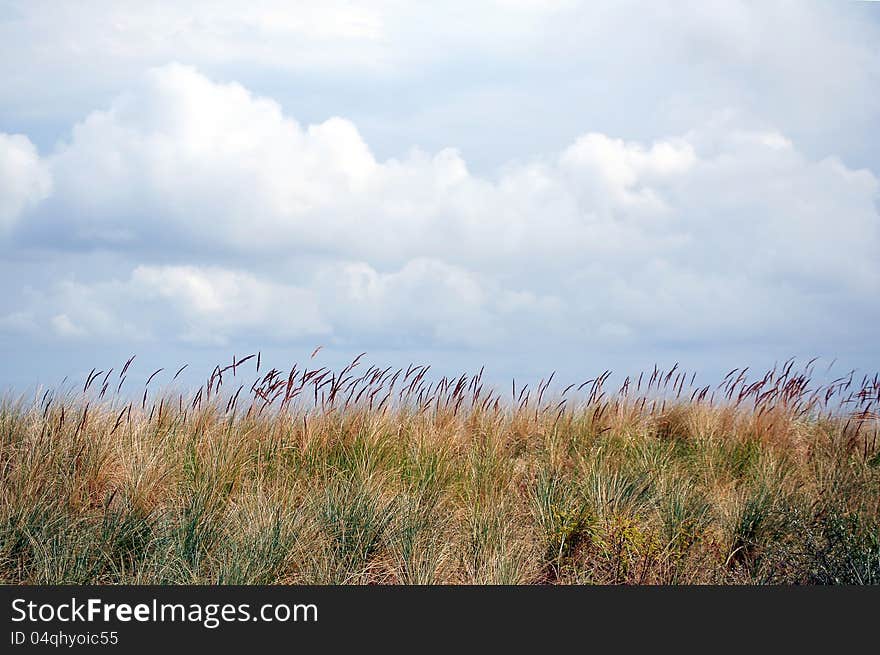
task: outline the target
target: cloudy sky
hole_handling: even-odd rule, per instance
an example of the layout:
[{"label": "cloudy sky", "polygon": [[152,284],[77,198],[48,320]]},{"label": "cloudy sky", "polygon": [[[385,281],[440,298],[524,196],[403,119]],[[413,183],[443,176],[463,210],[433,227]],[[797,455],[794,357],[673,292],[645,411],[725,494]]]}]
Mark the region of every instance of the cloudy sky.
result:
[{"label": "cloudy sky", "polygon": [[332,365],[364,350],[377,362],[425,361],[444,373],[487,366],[495,378],[535,378],[556,369],[572,381],[606,368],[629,371],[676,361],[711,378],[723,369],[816,355],[868,371],[880,366],[880,4],[790,2],[610,3],[533,0],[446,2],[169,2],[0,0],[0,155],[0,385],[23,387],[118,364],[134,352],[144,370],[188,362],[196,370],[260,349],[282,368],[322,345],[321,362]]}]

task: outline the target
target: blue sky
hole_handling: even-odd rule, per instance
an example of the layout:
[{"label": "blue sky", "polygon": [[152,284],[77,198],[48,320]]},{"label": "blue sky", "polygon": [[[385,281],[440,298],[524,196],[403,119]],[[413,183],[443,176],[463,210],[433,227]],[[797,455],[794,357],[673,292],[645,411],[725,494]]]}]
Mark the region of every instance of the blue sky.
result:
[{"label": "blue sky", "polygon": [[335,365],[364,350],[377,362],[423,361],[446,373],[486,366],[493,379],[536,378],[555,370],[572,381],[608,368],[627,372],[676,361],[711,378],[723,369],[817,355],[871,372],[880,366],[880,6],[876,3],[587,3],[518,0],[431,4],[395,2],[28,2],[0,1],[0,269],[5,290],[0,296],[0,385],[22,388],[120,364],[133,352],[144,371],[187,362],[197,371],[258,349],[282,368],[322,345],[322,364]]}]

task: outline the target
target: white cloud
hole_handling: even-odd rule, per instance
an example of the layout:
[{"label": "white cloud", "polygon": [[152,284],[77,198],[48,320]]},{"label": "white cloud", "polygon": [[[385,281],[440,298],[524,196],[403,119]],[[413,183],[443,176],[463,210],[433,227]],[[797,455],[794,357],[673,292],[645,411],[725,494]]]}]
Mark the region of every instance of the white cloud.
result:
[{"label": "white cloud", "polygon": [[433,150],[452,142],[475,158],[493,162],[555,148],[587,129],[647,139],[684,130],[720,110],[733,106],[760,124],[774,124],[821,154],[859,155],[864,160],[876,147],[863,138],[878,127],[880,64],[875,45],[880,37],[878,14],[858,3],[710,0],[700,3],[582,2],[472,0],[425,4],[386,0],[358,3],[333,0],[192,1],[184,3],[157,0],[149,3],[114,0],[66,3],[43,0],[8,0],[0,9],[0,79],[0,116],[17,125],[56,128],[106,100],[145,69],[175,61],[188,62],[217,77],[237,79],[313,116],[333,114],[343,102],[376,147],[377,135],[392,145],[391,153],[417,142]]},{"label": "white cloud", "polygon": [[[873,196],[878,184],[872,172],[851,170],[836,160],[811,161],[775,130],[745,130],[725,121],[645,145],[588,132],[556,156],[508,165],[496,179],[474,176],[459,153],[448,148],[433,156],[416,150],[402,158],[378,162],[352,123],[337,117],[306,128],[287,116],[273,100],[253,96],[237,84],[216,84],[189,67],[174,65],[151,71],[141,89],[118,98],[107,111],[95,111],[73,129],[72,138],[39,164],[51,169],[56,191],[29,219],[33,233],[62,243],[168,249],[249,253],[322,253],[401,266],[414,257],[449,259],[468,265],[505,266],[526,255],[554,256],[560,263],[580,259],[585,252],[605,257],[662,253],[700,232],[721,235],[741,228],[717,217],[742,210],[745,227],[761,225],[776,240],[787,238],[796,223],[807,238],[834,220],[838,229],[821,234],[854,245],[872,243]],[[847,204],[846,216],[835,216],[837,202]]]},{"label": "white cloud", "polygon": [[0,132],[0,234],[11,227],[25,209],[34,205],[49,195],[52,187],[52,181],[46,166],[41,160],[35,147],[25,135],[11,135]]},{"label": "white cloud", "polygon": [[[176,3],[109,2],[100,0],[74,5],[61,5],[43,0],[8,3],[13,14],[4,21],[1,33],[13,42],[25,41],[22,36],[53,35],[57,40],[53,47],[29,58],[32,62],[46,66],[63,66],[65,60],[98,61],[112,56],[117,66],[125,61],[147,62],[153,58],[167,59],[182,55],[205,62],[240,58],[250,62],[291,68],[320,67],[331,70],[365,56],[364,48],[383,39],[383,22],[379,6],[353,6],[350,2],[327,0],[319,2],[299,1],[293,12],[289,3],[279,0],[263,0],[245,5],[231,0],[195,0],[184,7]],[[376,49],[374,57],[381,57],[381,50]],[[111,69],[110,61],[103,65]]]},{"label": "white cloud", "polygon": [[[721,114],[685,133],[644,143],[588,131],[557,153],[506,164],[495,177],[475,175],[459,151],[447,148],[433,154],[415,149],[401,157],[379,161],[352,122],[337,117],[306,127],[284,113],[277,102],[254,95],[240,85],[213,82],[193,68],[175,64],[151,70],[140,85],[84,119],[55,151],[42,158],[22,139],[12,141],[20,151],[32,153],[4,171],[0,184],[19,190],[17,179],[53,180],[18,204],[12,234],[22,246],[66,250],[105,248],[129,254],[128,269],[85,284],[71,276],[11,313],[5,323],[23,325],[23,317],[60,335],[125,339],[172,339],[220,346],[241,338],[292,341],[322,337],[357,348],[359,342],[425,347],[512,348],[541,336],[564,350],[585,342],[643,347],[671,340],[718,343],[735,338],[810,344],[841,343],[879,318],[877,307],[863,300],[880,294],[880,223],[876,203],[880,184],[873,172],[849,168],[836,157],[811,158],[780,130],[743,125],[735,114]],[[836,319],[846,310],[848,326]]]},{"label": "white cloud", "polygon": [[337,205],[366,186],[377,165],[353,125],[336,118],[304,129],[282,114],[279,106],[271,100],[254,97],[237,84],[215,84],[187,66],[172,65],[151,71],[140,90],[117,98],[109,110],[94,112],[74,128],[71,141],[50,156],[49,163],[57,181],[57,190],[45,213],[52,221],[59,210],[70,216],[60,234],[86,242],[127,242],[166,231],[181,232],[188,241],[208,241],[247,250],[289,241],[299,230],[313,232],[313,240],[321,241],[319,226],[303,225],[328,204]]},{"label": "white cloud", "polygon": [[0,328],[72,338],[138,342],[164,340],[201,345],[223,346],[238,338],[294,343],[310,339],[328,338],[338,345],[357,347],[360,343],[420,346],[426,344],[488,348],[518,332],[508,322],[522,329],[537,317],[545,322],[551,314],[561,314],[559,298],[538,296],[528,291],[511,291],[500,287],[496,281],[438,261],[417,258],[396,271],[382,274],[366,263],[347,262],[316,267],[305,286],[283,283],[247,272],[216,267],[137,265],[126,278],[112,277],[88,283],[63,280],[44,290],[31,290],[26,308],[0,319]]},{"label": "white cloud", "polygon": [[79,337],[86,336],[87,332],[82,328],[74,323],[67,314],[56,314],[51,319],[51,326],[57,335],[63,337]]},{"label": "white cloud", "polygon": [[258,278],[248,273],[213,268],[200,268],[189,266],[167,266],[161,267],[139,266],[133,272],[126,286],[127,293],[147,301],[158,301],[172,312],[172,329],[177,330],[176,336],[182,340],[211,344],[225,344],[233,336],[245,334],[262,334],[271,338],[294,341],[308,335],[319,335],[328,331],[328,327],[321,317],[314,293],[309,290]]},{"label": "white cloud", "polygon": [[508,343],[525,329],[533,328],[535,316],[545,322],[557,320],[563,314],[560,300],[552,295],[538,295],[527,290],[506,288],[490,275],[478,273],[434,259],[414,258],[398,270],[381,273],[365,262],[348,262],[318,269],[314,283],[324,303],[326,313],[333,321],[334,331],[343,341],[356,347],[358,342],[366,339],[372,342],[417,345],[431,344],[489,349]]},{"label": "white cloud", "polygon": [[0,319],[0,328],[39,335],[129,343],[170,340],[200,345],[224,345],[240,336],[291,341],[327,333],[328,327],[321,317],[314,294],[310,291],[256,277],[246,272],[226,270],[214,267],[169,266],[138,266],[125,278],[111,277],[88,283],[65,279],[42,289],[31,289],[25,308]]}]

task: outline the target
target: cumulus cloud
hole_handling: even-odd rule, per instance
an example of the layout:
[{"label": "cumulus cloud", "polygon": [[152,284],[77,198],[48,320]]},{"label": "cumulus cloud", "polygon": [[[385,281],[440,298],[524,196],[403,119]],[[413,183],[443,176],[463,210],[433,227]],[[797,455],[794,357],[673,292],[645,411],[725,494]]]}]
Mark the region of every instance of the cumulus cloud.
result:
[{"label": "cumulus cloud", "polygon": [[8,328],[42,330],[46,336],[140,342],[170,339],[197,345],[227,345],[231,339],[242,336],[293,341],[326,333],[329,328],[321,317],[316,297],[312,291],[254,276],[248,272],[212,267],[139,265],[126,277],[111,276],[96,282],[60,281],[46,289],[32,289],[24,310],[8,315],[0,320]]},{"label": "cumulus cloud", "polygon": [[[496,179],[472,175],[461,155],[451,148],[432,155],[416,150],[401,158],[378,162],[352,122],[338,117],[305,127],[283,113],[275,101],[253,95],[237,84],[215,83],[188,66],[172,65],[151,71],[140,88],[116,99],[109,109],[94,112],[74,128],[70,139],[38,164],[51,170],[56,190],[30,217],[24,231],[34,238],[70,245],[171,249],[211,249],[248,254],[259,252],[328,253],[399,265],[415,257],[449,258],[466,265],[503,265],[528,254],[552,255],[567,262],[585,253],[623,256],[673,248],[698,232],[723,235],[731,225],[716,216],[743,211],[737,233],[760,225],[784,239],[796,224],[803,236],[851,240],[850,245],[871,243],[877,178],[867,170],[851,170],[834,158],[814,161],[797,151],[783,135],[773,130],[744,130],[724,121],[645,145],[590,132],[556,155],[507,166]],[[832,218],[836,203],[847,203],[846,214]],[[838,229],[821,232],[833,219]]]},{"label": "cumulus cloud", "polygon": [[[734,114],[722,113],[681,134],[644,142],[588,131],[558,152],[506,164],[493,176],[473,174],[461,153],[448,147],[433,154],[415,149],[397,158],[377,159],[353,122],[337,117],[306,126],[285,113],[277,102],[254,94],[239,84],[215,82],[191,67],[174,64],[151,70],[140,84],[80,121],[54,151],[41,158],[24,137],[0,140],[0,188],[12,190],[7,231],[21,248],[106,249],[127,253],[129,268],[89,282],[64,279],[0,319],[0,327],[39,325],[62,338],[172,339],[220,346],[242,337],[293,341],[318,337],[356,348],[365,341],[387,346],[510,348],[541,336],[570,349],[585,341],[637,348],[678,339],[707,344],[735,338],[797,343],[840,343],[878,318],[878,309],[863,299],[880,293],[880,221],[876,205],[880,183],[871,170],[850,168],[837,157],[810,157],[780,130],[743,125]],[[843,308],[851,325],[833,319]]]},{"label": "cumulus cloud", "polygon": [[0,233],[11,228],[24,210],[38,203],[49,195],[52,185],[51,177],[47,167],[41,160],[35,147],[25,135],[11,135],[0,132]]},{"label": "cumulus cloud", "polygon": [[239,2],[195,0],[185,3],[158,0],[149,3],[103,0],[64,5],[46,0],[8,0],[0,9],[0,40],[9,56],[0,58],[0,117],[21,131],[49,129],[40,146],[53,142],[70,120],[99,105],[147,68],[176,60],[189,62],[217,77],[237,79],[313,116],[331,115],[342,105],[384,155],[417,142],[434,151],[451,142],[467,153],[473,166],[554,149],[586,129],[644,139],[683,131],[721,109],[733,106],[759,123],[770,122],[822,157],[833,152],[877,164],[876,147],[863,135],[878,132],[880,65],[875,45],[880,37],[878,11],[868,3],[708,0],[699,4],[626,2],[455,0],[431,4],[378,0],[367,3],[321,0]]},{"label": "cumulus cloud", "polygon": [[555,321],[562,313],[561,300],[551,294],[537,295],[531,291],[506,287],[491,276],[474,272],[433,259],[417,258],[407,262],[401,269],[383,273],[364,262],[347,262],[335,267],[322,267],[317,271],[314,283],[325,303],[325,311],[336,327],[337,334],[354,348],[359,341],[419,346],[426,344],[491,349],[500,343],[508,342],[513,333],[535,327],[532,317],[541,317],[541,321]]},{"label": "cumulus cloud", "polygon": [[358,54],[363,59],[370,44],[376,44],[372,57],[377,65],[381,60],[385,5],[354,6],[349,2],[329,0],[299,2],[295,13],[284,0],[264,0],[246,5],[228,0],[213,1],[195,0],[184,7],[172,2],[158,2],[148,6],[135,2],[111,2],[100,0],[76,6],[63,6],[43,0],[24,2],[12,0],[0,28],[0,35],[27,48],[27,39],[35,36],[64,35],[51,49],[44,49],[42,58],[30,57],[33,63],[57,67],[64,66],[64,60],[97,61],[112,57],[116,62],[103,62],[105,70],[115,71],[114,66],[133,61],[140,63],[154,58],[167,59],[175,53],[205,62],[241,58],[253,64],[261,63],[288,68],[318,67],[329,70],[357,62]]},{"label": "cumulus cloud", "polygon": [[0,318],[0,328],[71,339],[106,339],[138,342],[172,340],[200,346],[227,346],[237,338],[297,343],[328,337],[337,345],[355,347],[365,344],[382,347],[438,345],[490,349],[510,335],[505,321],[512,321],[524,330],[536,317],[542,322],[562,310],[559,298],[505,289],[494,280],[436,260],[415,259],[398,270],[382,273],[363,261],[318,265],[303,285],[280,283],[269,276],[214,266],[171,265],[161,266],[138,265],[125,277],[112,276],[88,283],[64,279],[45,289],[30,289],[24,309]]},{"label": "cumulus cloud", "polygon": [[329,328],[321,317],[314,292],[291,285],[257,278],[249,273],[212,268],[198,268],[190,266],[167,266],[161,267],[139,266],[134,270],[126,287],[128,294],[168,306],[184,329],[178,335],[181,339],[202,343],[226,344],[232,336],[247,334],[261,334],[277,339],[298,340],[304,336],[319,335],[327,332]]},{"label": "cumulus cloud", "polygon": [[[57,189],[41,214],[56,236],[74,241],[123,245],[147,237],[167,248],[163,235],[247,250],[280,243],[286,247],[292,239],[309,232],[309,244],[340,237],[334,232],[323,239],[313,216],[329,205],[336,205],[364,189],[377,165],[353,125],[339,118],[306,128],[284,116],[276,102],[253,96],[238,84],[215,84],[188,66],[172,65],[149,72],[140,90],[119,97],[108,110],[94,112],[74,128],[70,141],[59,148],[47,161],[57,180]],[[66,221],[55,220],[60,212],[66,215]]]}]

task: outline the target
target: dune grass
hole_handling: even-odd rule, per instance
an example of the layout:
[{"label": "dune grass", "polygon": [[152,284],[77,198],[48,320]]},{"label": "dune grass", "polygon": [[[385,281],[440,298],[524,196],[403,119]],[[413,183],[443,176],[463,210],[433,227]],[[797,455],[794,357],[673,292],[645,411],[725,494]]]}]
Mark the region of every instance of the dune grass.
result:
[{"label": "dune grass", "polygon": [[880,420],[880,379],[849,376],[821,385],[811,383],[811,364],[796,372],[791,362],[755,379],[736,369],[716,386],[693,387],[693,378],[680,371],[648,371],[606,393],[607,373],[579,385],[551,390],[551,380],[502,393],[486,388],[480,374],[432,381],[425,366],[392,371],[354,362],[342,370],[260,371],[259,356],[218,368],[195,394],[153,390],[150,380],[136,400],[120,391],[130,360],[120,373],[92,371],[81,390],[0,401],[0,581],[5,583],[62,584],[398,584],[870,584],[880,582]]}]

